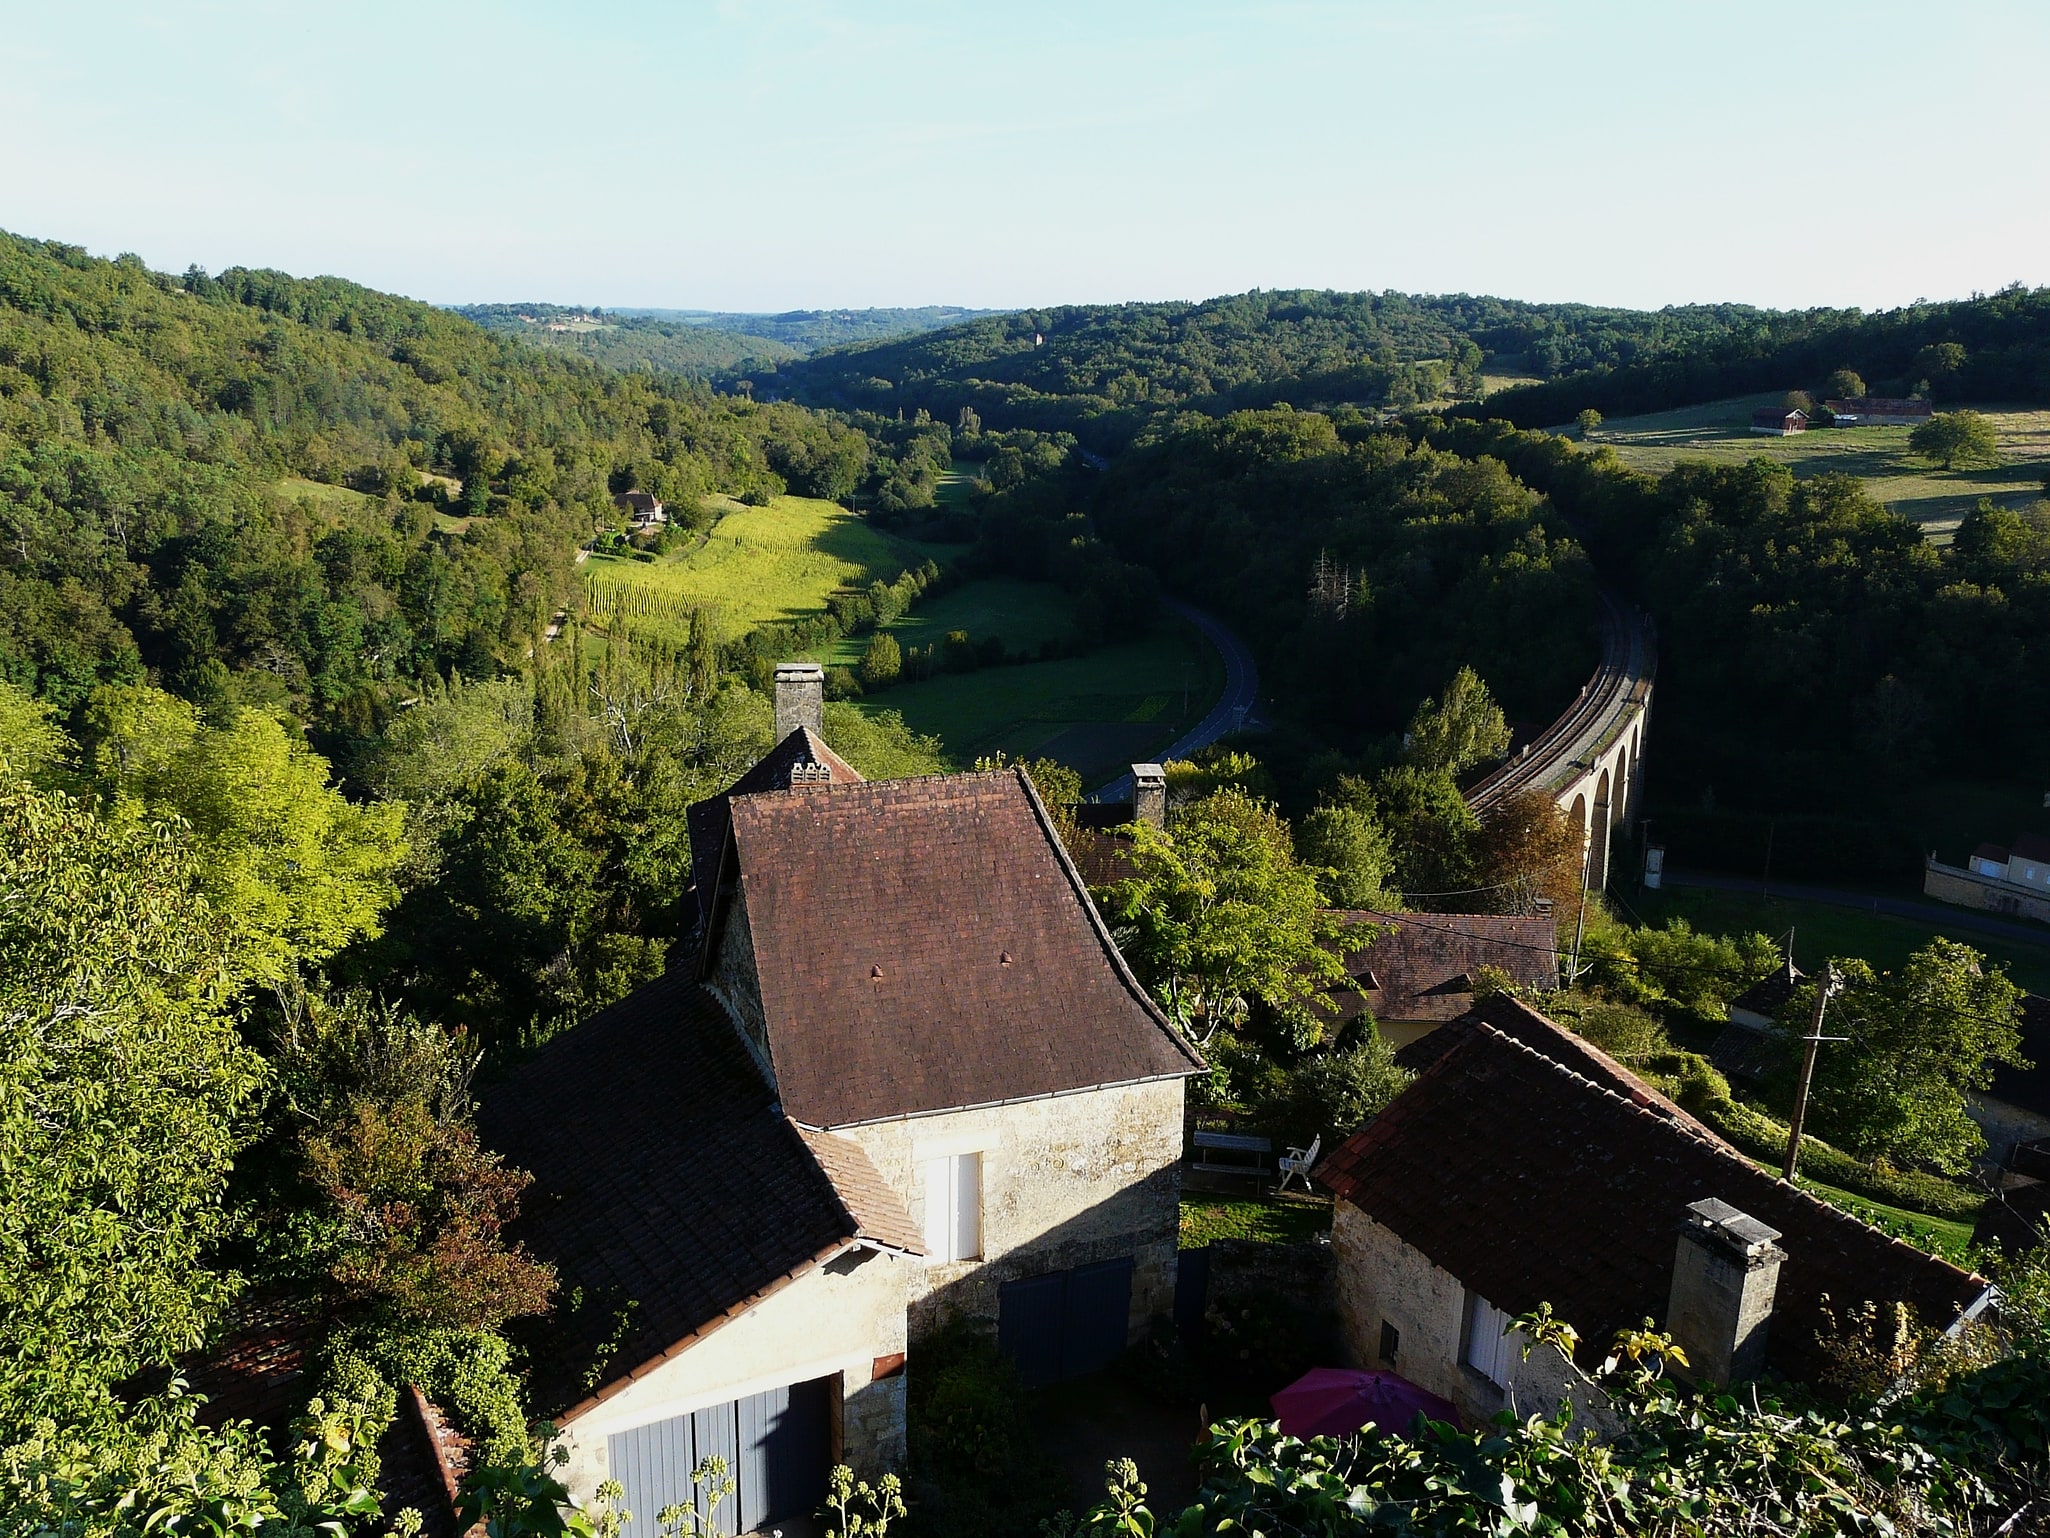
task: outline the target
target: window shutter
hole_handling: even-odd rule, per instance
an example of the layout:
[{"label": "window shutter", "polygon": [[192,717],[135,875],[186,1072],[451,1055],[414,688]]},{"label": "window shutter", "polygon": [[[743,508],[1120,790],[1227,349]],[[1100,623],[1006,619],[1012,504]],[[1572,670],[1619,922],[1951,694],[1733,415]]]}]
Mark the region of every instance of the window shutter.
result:
[{"label": "window shutter", "polygon": [[939,1158],[926,1162],[924,1230],[923,1236],[927,1259],[931,1261],[951,1260],[953,1175],[951,1158]]},{"label": "window shutter", "polygon": [[981,1201],[981,1167],[979,1154],[969,1153],[955,1158],[953,1243],[952,1258],[965,1259],[979,1256],[981,1251],[980,1213]]}]

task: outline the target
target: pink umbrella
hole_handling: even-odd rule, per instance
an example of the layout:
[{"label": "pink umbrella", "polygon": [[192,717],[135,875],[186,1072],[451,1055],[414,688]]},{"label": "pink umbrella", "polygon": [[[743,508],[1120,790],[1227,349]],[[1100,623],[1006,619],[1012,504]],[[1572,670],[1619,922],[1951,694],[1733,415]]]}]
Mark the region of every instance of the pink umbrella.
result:
[{"label": "pink umbrella", "polygon": [[1352,1434],[1370,1422],[1385,1430],[1405,1430],[1420,1412],[1433,1419],[1459,1424],[1460,1418],[1454,1406],[1393,1372],[1316,1368],[1269,1399],[1285,1434],[1302,1439]]}]

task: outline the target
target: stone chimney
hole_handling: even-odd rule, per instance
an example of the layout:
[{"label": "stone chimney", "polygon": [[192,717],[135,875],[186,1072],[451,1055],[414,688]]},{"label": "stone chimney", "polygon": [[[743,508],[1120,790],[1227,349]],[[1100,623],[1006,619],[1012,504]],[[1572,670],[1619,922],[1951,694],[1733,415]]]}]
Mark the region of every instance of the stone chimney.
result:
[{"label": "stone chimney", "polygon": [[1166,808],[1166,779],[1164,767],[1158,763],[1132,764],[1133,792],[1133,821],[1159,828],[1164,827]]},{"label": "stone chimney", "polygon": [[774,681],[775,740],[780,743],[794,730],[804,726],[822,734],[824,670],[823,665],[813,662],[787,662],[776,666]]},{"label": "stone chimney", "polygon": [[1687,1375],[1697,1382],[1721,1385],[1758,1376],[1763,1367],[1768,1325],[1774,1305],[1777,1278],[1786,1254],[1775,1243],[1780,1233],[1717,1198],[1707,1198],[1687,1206],[1678,1241],[1666,1326],[1692,1363]]}]

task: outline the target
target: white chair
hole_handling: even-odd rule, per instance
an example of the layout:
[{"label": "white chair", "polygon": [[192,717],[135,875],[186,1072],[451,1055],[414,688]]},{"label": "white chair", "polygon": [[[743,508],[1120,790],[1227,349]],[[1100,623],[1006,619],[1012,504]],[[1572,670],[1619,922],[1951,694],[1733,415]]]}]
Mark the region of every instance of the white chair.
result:
[{"label": "white chair", "polygon": [[1290,1178],[1301,1176],[1306,1193],[1311,1190],[1309,1176],[1316,1163],[1321,1146],[1321,1133],[1305,1148],[1292,1148],[1276,1162],[1283,1176],[1276,1190],[1285,1190]]}]

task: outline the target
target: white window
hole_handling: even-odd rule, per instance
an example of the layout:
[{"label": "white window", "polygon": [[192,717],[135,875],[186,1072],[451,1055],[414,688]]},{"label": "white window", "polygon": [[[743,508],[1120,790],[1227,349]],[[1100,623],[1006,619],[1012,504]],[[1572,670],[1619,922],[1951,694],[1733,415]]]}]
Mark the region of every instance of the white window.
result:
[{"label": "white window", "polygon": [[979,1258],[981,1251],[981,1154],[966,1153],[928,1160],[925,1164],[924,1244],[929,1261],[952,1261]]},{"label": "white window", "polygon": [[1510,1328],[1510,1316],[1476,1293],[1468,1292],[1466,1365],[1482,1374],[1499,1387],[1508,1387],[1513,1365],[1520,1355],[1520,1336]]}]

